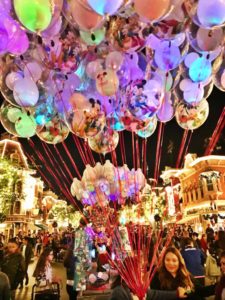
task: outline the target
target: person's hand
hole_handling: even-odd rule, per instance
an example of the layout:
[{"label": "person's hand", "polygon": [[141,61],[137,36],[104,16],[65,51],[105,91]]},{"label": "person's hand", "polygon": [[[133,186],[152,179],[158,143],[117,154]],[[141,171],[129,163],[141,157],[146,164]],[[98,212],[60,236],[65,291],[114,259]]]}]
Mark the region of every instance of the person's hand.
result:
[{"label": "person's hand", "polygon": [[187,298],[187,290],[186,289],[182,287],[178,287],[177,290],[178,298]]}]

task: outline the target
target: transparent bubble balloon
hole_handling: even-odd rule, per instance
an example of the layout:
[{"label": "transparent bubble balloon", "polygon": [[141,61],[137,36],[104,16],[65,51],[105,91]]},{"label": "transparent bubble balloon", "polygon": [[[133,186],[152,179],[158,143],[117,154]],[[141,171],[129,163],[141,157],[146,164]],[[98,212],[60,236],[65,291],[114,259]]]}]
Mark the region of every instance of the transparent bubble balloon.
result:
[{"label": "transparent bubble balloon", "polygon": [[34,117],[37,124],[41,126],[45,124],[51,120],[57,113],[57,112],[54,105],[54,97],[51,95],[47,95],[47,93],[42,93],[44,94],[40,97],[38,105],[34,108]]},{"label": "transparent bubble balloon", "polygon": [[43,69],[42,69],[41,65],[40,65],[36,62],[34,61],[30,61],[32,62],[27,63],[24,68],[24,77],[29,78],[33,81],[36,82],[41,78]]},{"label": "transparent bubble balloon", "polygon": [[105,125],[105,114],[102,112],[98,110],[89,107],[85,109],[73,109],[73,110],[66,113],[66,122],[69,128],[73,133],[82,138],[92,137],[98,134],[102,130]]},{"label": "transparent bubble balloon", "polygon": [[41,131],[38,132],[37,135],[41,140],[49,144],[57,144],[63,142],[68,136],[70,131],[69,130],[64,121],[57,116],[56,116],[53,118],[44,125]]},{"label": "transparent bubble balloon", "polygon": [[113,151],[117,147],[119,140],[119,136],[118,132],[114,131],[111,129],[105,126],[101,132],[97,135],[94,137],[88,139],[88,143],[91,149],[96,152],[105,155],[105,154]]},{"label": "transparent bubble balloon", "polygon": [[111,70],[117,71],[119,70],[123,62],[124,58],[122,54],[123,53],[117,52],[119,51],[116,51],[109,53],[106,58],[105,65],[106,63],[106,68],[113,69]]},{"label": "transparent bubble balloon", "polygon": [[189,106],[181,102],[180,102],[176,108],[175,116],[177,121],[178,125],[184,129],[193,130],[198,128],[203,125],[207,118],[209,113],[209,106],[207,101],[203,100],[196,106],[195,107]]},{"label": "transparent bubble balloon", "polygon": [[97,59],[96,60],[89,62],[86,67],[86,72],[88,76],[92,79],[96,79],[96,77],[98,74],[98,73],[102,72],[103,68],[103,60]]},{"label": "transparent bubble balloon", "polygon": [[216,68],[216,72],[214,72],[213,76],[213,80],[216,87],[220,90],[224,92],[225,90],[225,62],[223,58],[222,60],[222,62],[219,66],[218,64],[218,68]]},{"label": "transparent bubble balloon", "polygon": [[125,129],[125,127],[118,113],[116,112],[113,112],[109,113],[106,117],[106,122],[107,126],[116,131],[121,131]]},{"label": "transparent bubble balloon", "polygon": [[149,119],[144,120],[140,120],[136,118],[131,114],[129,110],[122,110],[124,111],[120,113],[120,117],[122,122],[124,125],[126,130],[133,132],[137,132],[135,131],[141,130],[147,127],[148,123],[149,123]]},{"label": "transparent bubble balloon", "polygon": [[[152,0],[134,0],[134,8],[135,10],[138,14],[140,16],[145,20],[148,21],[154,21],[158,20],[162,18],[167,14],[170,9],[170,4],[171,6],[170,0],[161,0],[157,1],[157,5],[154,4],[156,3]],[[151,7],[151,9],[147,9],[150,7]]]},{"label": "transparent bubble balloon", "polygon": [[157,126],[157,118],[155,117],[153,117],[149,122],[148,126],[145,128],[141,130],[138,130],[136,133],[139,137],[143,138],[147,138],[151,136],[155,131]]},{"label": "transparent bubble balloon", "polygon": [[157,110],[160,108],[163,96],[164,96],[164,91],[162,85],[156,80],[153,79],[148,81],[142,80],[136,81],[131,84],[127,87],[127,91],[128,107],[130,111],[133,116],[140,120],[144,120],[149,118],[156,114]]}]

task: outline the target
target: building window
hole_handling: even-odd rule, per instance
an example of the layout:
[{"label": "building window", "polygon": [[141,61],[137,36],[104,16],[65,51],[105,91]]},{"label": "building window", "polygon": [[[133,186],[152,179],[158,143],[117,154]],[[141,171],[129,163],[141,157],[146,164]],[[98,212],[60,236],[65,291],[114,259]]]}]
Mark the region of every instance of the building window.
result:
[{"label": "building window", "polygon": [[214,190],[213,185],[212,179],[208,177],[207,176],[206,181],[208,191],[213,191]]},{"label": "building window", "polygon": [[21,210],[21,202],[20,201],[16,201],[14,205],[14,214],[20,214]]}]

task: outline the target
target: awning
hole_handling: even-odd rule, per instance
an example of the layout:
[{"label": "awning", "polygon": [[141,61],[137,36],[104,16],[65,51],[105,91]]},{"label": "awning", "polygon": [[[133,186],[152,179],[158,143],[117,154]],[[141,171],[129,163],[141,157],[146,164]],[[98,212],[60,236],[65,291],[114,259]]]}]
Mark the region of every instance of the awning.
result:
[{"label": "awning", "polygon": [[192,223],[196,223],[200,222],[200,218],[199,218],[200,216],[198,215],[194,215],[196,216],[189,216],[185,217],[175,223],[177,224],[180,225],[178,224]]},{"label": "awning", "polygon": [[34,225],[42,229],[43,230],[47,230],[48,228],[48,226],[44,224],[36,224]]}]

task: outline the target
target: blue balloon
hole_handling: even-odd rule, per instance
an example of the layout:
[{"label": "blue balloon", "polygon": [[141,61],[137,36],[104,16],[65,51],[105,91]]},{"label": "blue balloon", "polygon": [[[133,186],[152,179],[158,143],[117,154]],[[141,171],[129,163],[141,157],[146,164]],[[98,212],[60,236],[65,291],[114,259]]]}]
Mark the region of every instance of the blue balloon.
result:
[{"label": "blue balloon", "polygon": [[212,71],[212,67],[210,62],[207,58],[203,57],[198,57],[190,66],[189,71],[189,75],[192,81],[195,82],[202,82],[208,79],[211,75]]},{"label": "blue balloon", "polygon": [[88,0],[88,3],[94,11],[101,15],[109,14],[110,15],[114,14],[120,7],[123,3],[123,0],[110,0],[112,1],[106,0]]}]

